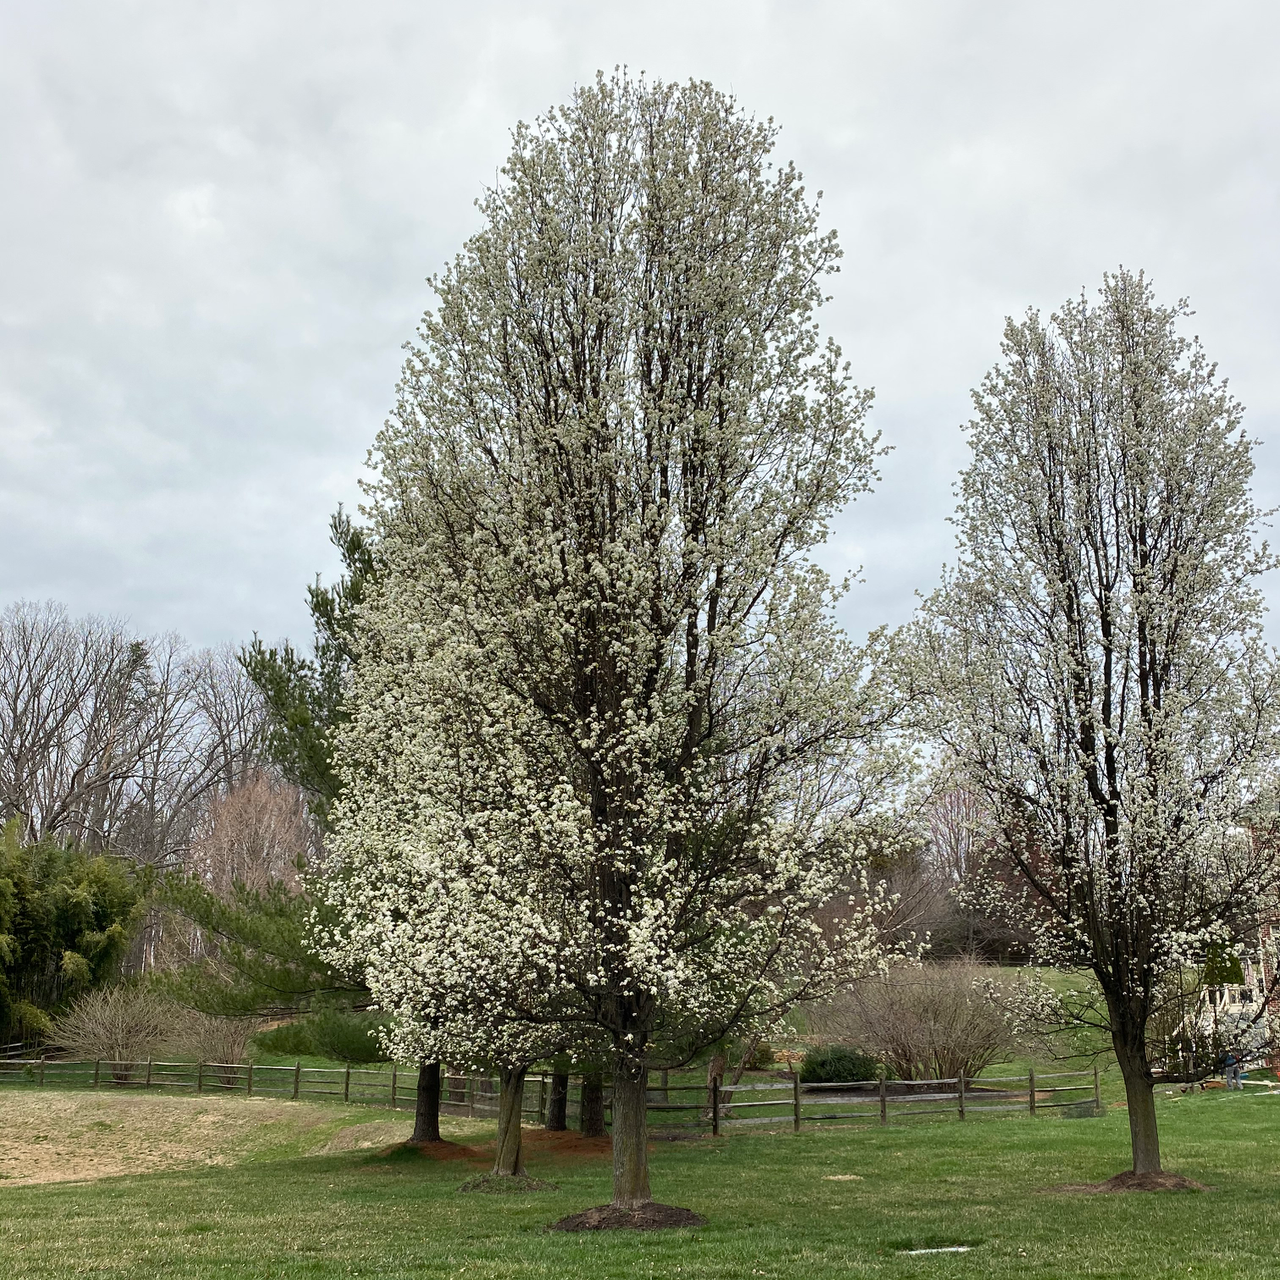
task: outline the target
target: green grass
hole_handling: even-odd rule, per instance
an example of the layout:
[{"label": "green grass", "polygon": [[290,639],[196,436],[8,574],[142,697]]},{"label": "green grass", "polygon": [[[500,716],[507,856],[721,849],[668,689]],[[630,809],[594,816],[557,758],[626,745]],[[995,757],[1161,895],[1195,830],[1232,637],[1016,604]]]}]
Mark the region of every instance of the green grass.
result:
[{"label": "green grass", "polygon": [[[1128,1163],[1125,1112],[1113,1108],[1100,1120],[1005,1118],[881,1128],[818,1129],[657,1144],[652,1157],[655,1196],[703,1212],[710,1222],[700,1231],[572,1236],[544,1232],[545,1223],[608,1197],[608,1160],[533,1159],[530,1172],[561,1184],[558,1193],[499,1197],[456,1193],[472,1166],[362,1151],[307,1157],[281,1149],[238,1166],[180,1170],[78,1184],[0,1187],[0,1272],[13,1280],[62,1276],[295,1277],[637,1278],[842,1277],[1229,1277],[1234,1280],[1278,1275],[1276,1240],[1280,1225],[1280,1099],[1219,1092],[1159,1099],[1166,1165],[1212,1186],[1211,1193],[1104,1196],[1044,1194],[1048,1184],[1101,1180]],[[902,1249],[972,1244],[967,1254],[904,1255]]]}]

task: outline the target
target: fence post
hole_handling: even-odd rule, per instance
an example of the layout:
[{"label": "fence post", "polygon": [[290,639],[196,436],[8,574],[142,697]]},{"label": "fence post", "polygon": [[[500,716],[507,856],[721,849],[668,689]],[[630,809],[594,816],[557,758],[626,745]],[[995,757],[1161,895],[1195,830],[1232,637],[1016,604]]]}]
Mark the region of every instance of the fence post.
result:
[{"label": "fence post", "polygon": [[344,1103],[349,1102],[350,1075],[351,1071],[349,1063],[345,1068],[344,1079],[344,1084],[343,1095]]},{"label": "fence post", "polygon": [[1033,1118],[1036,1113],[1035,1078],[1034,1068],[1029,1068],[1029,1113]]},{"label": "fence post", "polygon": [[469,1118],[474,1118],[475,1112],[475,1075],[468,1073],[465,1089]]},{"label": "fence post", "polygon": [[43,1087],[45,1070],[45,1056],[42,1054],[39,1065],[38,1085]]},{"label": "fence post", "polygon": [[203,1072],[204,1062],[198,1063],[197,1084],[197,1092],[198,1094],[202,1092],[203,1080]]},{"label": "fence post", "polygon": [[793,1132],[799,1133],[801,1125],[801,1104],[800,1085],[798,1072],[793,1069],[792,1073],[793,1081]]},{"label": "fence post", "polygon": [[247,1096],[252,1097],[253,1072],[253,1064],[249,1063],[247,1066]]},{"label": "fence post", "polygon": [[538,1123],[545,1126],[547,1118],[548,1094],[548,1088],[549,1088],[547,1076],[543,1073],[540,1078],[540,1085],[538,1115]]},{"label": "fence post", "polygon": [[94,1082],[93,1086],[95,1089],[99,1089],[100,1073],[100,1059],[95,1059]]},{"label": "fence post", "polygon": [[1095,1061],[1093,1068],[1094,1092],[1094,1098],[1095,1108],[1101,1109],[1100,1094],[1099,1069]]},{"label": "fence post", "polygon": [[887,1069],[882,1067],[879,1078],[880,1125],[887,1126],[887,1089],[886,1085],[887,1077]]},{"label": "fence post", "polygon": [[299,1096],[300,1086],[300,1060],[296,1060],[295,1066],[292,1095],[293,1100],[297,1100]]},{"label": "fence post", "polygon": [[966,1117],[966,1102],[965,1079],[962,1069],[959,1074],[958,1107],[960,1120],[964,1121]]},{"label": "fence post", "polygon": [[718,1136],[720,1128],[719,1100],[720,1088],[720,1077],[716,1074],[712,1079],[712,1118],[713,1136]]},{"label": "fence post", "polygon": [[392,1062],[391,1085],[391,1105],[394,1110],[397,1105],[397,1073],[398,1063]]},{"label": "fence post", "polygon": [[152,1059],[149,1057],[147,1061],[147,1067],[144,1085],[144,1088],[149,1088],[152,1081]]}]

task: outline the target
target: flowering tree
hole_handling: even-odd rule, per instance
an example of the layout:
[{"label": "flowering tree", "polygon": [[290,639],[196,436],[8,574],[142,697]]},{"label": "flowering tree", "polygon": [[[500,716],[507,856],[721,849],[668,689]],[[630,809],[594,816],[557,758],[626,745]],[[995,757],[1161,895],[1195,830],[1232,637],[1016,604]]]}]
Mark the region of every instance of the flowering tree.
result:
[{"label": "flowering tree", "polygon": [[[551,1044],[613,1063],[614,1206],[627,1211],[650,1202],[645,1141],[646,1064],[671,1061],[878,964],[873,895],[860,892],[857,829],[894,780],[897,759],[872,747],[889,712],[865,676],[869,655],[853,649],[828,620],[832,588],[808,557],[830,514],[870,484],[876,447],[861,427],[870,396],[851,387],[835,346],[821,343],[813,317],[839,253],[792,168],[768,165],[775,133],[704,83],[677,87],[613,78],[578,91],[569,106],[517,131],[501,183],[479,203],[484,225],[435,285],[440,297],[406,363],[395,413],[378,440],[370,515],[386,569],[364,608],[351,720],[338,747],[346,785],[335,834],[347,947],[360,951],[377,998],[426,1033],[430,1008],[444,1048],[518,1062]],[[846,906],[818,924],[813,912],[839,898]]]},{"label": "flowering tree", "polygon": [[933,629],[943,695],[937,732],[957,756],[986,807],[993,859],[1017,872],[987,881],[1037,927],[1041,959],[1093,969],[1105,1001],[1105,1016],[1126,1086],[1135,1173],[1161,1170],[1146,1029],[1163,976],[1240,937],[1272,902],[1280,868],[1274,843],[1247,832],[1276,747],[1276,672],[1259,634],[1263,605],[1255,578],[1275,562],[1256,538],[1260,516],[1249,495],[1252,443],[1240,429],[1241,412],[1199,347],[1175,332],[1186,306],[1159,307],[1145,278],[1122,271],[1105,278],[1098,303],[1070,302],[1045,325],[1036,314],[1006,327],[1002,362],[982,382],[970,431],[972,462],[963,475],[958,518],[961,562],[924,612]]}]

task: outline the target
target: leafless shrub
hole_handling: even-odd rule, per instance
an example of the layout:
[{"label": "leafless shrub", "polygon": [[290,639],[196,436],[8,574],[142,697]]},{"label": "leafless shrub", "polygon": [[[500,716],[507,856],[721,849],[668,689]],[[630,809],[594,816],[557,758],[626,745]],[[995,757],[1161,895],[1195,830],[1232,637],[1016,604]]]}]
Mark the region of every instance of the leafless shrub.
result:
[{"label": "leafless shrub", "polygon": [[1015,1048],[1016,1036],[1003,1001],[993,998],[991,969],[969,961],[892,969],[886,976],[863,982],[812,1015],[814,1030],[830,1039],[853,1046],[885,1062],[902,1079],[954,1079],[962,1073],[971,1078]]},{"label": "leafless shrub", "polygon": [[249,1038],[264,1025],[261,1019],[249,1017],[219,1017],[192,1010],[183,1009],[169,1039],[169,1049],[179,1057],[209,1063],[232,1064],[244,1062]]},{"label": "leafless shrub", "polygon": [[69,1010],[54,1021],[52,1039],[72,1055],[87,1059],[99,1059],[125,1063],[144,1061],[155,1056],[172,1036],[178,1011],[174,1006],[144,987],[119,986],[90,992],[78,999]]}]

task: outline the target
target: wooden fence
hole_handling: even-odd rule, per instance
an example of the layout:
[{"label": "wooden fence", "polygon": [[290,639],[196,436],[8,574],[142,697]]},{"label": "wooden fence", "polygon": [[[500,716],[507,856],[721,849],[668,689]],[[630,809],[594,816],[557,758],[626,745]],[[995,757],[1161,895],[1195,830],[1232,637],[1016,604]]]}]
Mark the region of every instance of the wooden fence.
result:
[{"label": "wooden fence", "polygon": [[[952,1115],[962,1121],[974,1115],[1025,1110],[1031,1117],[1063,1108],[1078,1114],[1095,1114],[1101,1108],[1099,1075],[1096,1067],[1090,1072],[1029,1073],[1025,1076],[805,1084],[794,1074],[766,1083],[665,1084],[648,1089],[649,1126],[656,1130],[707,1130],[718,1135],[724,1129],[760,1124],[799,1130],[803,1123],[857,1122],[885,1125],[918,1117]],[[319,1068],[238,1063],[119,1062],[107,1060],[77,1062],[43,1059],[0,1060],[0,1084],[92,1088],[159,1089],[293,1099],[321,1098],[348,1103],[412,1109],[416,1101],[417,1068]],[[499,1081],[495,1077],[444,1070],[441,1079],[441,1111],[446,1115],[487,1118],[498,1114]],[[542,1074],[526,1076],[521,1115],[528,1124],[546,1123],[552,1077]],[[581,1080],[575,1077],[569,1092],[568,1116],[580,1116]],[[606,1116],[612,1099],[605,1088]]]},{"label": "wooden fence", "polygon": [[[1101,1113],[1100,1077],[1096,1066],[1092,1070],[1011,1077],[992,1077],[907,1081],[879,1080],[837,1083],[805,1084],[795,1075],[778,1083],[723,1085],[713,1082],[710,1121],[713,1133],[719,1133],[722,1126],[788,1125],[798,1132],[803,1122],[824,1123],[851,1121],[884,1125],[923,1116],[953,1115],[961,1122],[974,1115],[1025,1110],[1031,1117],[1063,1108],[1080,1115]],[[658,1103],[658,1110],[675,1111],[699,1104]]]},{"label": "wooden fence", "polygon": [[[82,1088],[167,1089],[199,1094],[241,1093],[246,1096],[291,1099],[320,1098],[347,1103],[413,1109],[416,1103],[417,1069],[391,1065],[389,1069],[356,1067],[320,1068],[243,1063],[133,1062],[107,1060],[69,1061],[45,1058],[0,1060],[0,1084]],[[499,1080],[491,1077],[442,1073],[441,1112],[459,1116],[488,1117],[498,1115]],[[527,1076],[521,1112],[531,1122],[545,1122],[550,1090],[550,1076]]]}]

